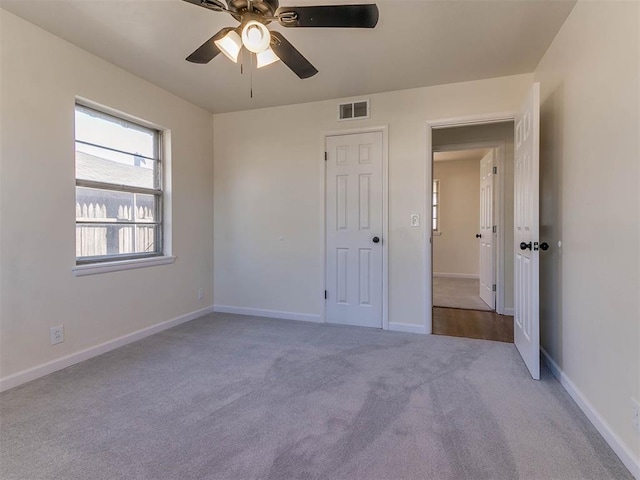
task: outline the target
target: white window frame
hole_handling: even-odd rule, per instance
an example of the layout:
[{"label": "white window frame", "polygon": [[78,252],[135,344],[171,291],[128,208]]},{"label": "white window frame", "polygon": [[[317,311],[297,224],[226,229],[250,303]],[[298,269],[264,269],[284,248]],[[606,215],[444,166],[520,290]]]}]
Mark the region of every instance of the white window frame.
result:
[{"label": "white window frame", "polygon": [[[438,236],[442,234],[440,229],[441,225],[441,220],[440,211],[441,213],[440,204],[441,193],[440,180],[438,179],[433,179],[432,184],[432,199],[431,220],[432,234]],[[433,224],[434,220],[436,224],[436,228],[433,228]],[[435,208],[435,217],[433,212]]]},{"label": "white window frame", "polygon": [[[120,122],[126,122],[136,127],[148,130],[153,133],[155,141],[155,154],[153,158],[144,157],[156,162],[155,174],[156,178],[155,188],[135,187],[104,182],[80,179],[75,178],[75,188],[96,188],[111,191],[152,195],[156,198],[154,217],[156,221],[151,223],[131,221],[126,223],[130,225],[155,225],[155,248],[153,252],[144,252],[125,254],[111,254],[96,256],[76,257],[76,265],[73,271],[76,276],[80,276],[172,263],[176,258],[166,254],[165,249],[166,231],[165,233],[166,219],[164,214],[165,204],[163,142],[163,130],[153,125],[133,119],[129,116],[114,112],[109,109],[90,104],[77,100],[74,112],[79,108],[92,110],[99,116],[110,117]],[[108,145],[96,145],[74,138],[75,142],[127,154],[134,154],[134,152],[123,152]],[[86,219],[78,221],[76,217],[76,229],[78,224],[105,223],[100,221],[92,222]]]}]

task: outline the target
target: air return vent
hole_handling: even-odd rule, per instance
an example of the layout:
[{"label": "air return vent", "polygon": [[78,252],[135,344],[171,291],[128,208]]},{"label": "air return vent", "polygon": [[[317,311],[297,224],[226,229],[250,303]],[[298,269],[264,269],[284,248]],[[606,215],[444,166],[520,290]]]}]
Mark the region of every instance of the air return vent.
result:
[{"label": "air return vent", "polygon": [[361,100],[363,101],[358,101],[340,104],[339,107],[338,116],[339,120],[349,120],[366,119],[370,117],[370,107],[369,100]]}]

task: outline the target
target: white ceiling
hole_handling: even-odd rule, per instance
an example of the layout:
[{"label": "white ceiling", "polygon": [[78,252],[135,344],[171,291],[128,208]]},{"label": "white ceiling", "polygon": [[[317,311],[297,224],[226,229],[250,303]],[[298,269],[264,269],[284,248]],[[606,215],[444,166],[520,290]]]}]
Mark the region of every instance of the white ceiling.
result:
[{"label": "white ceiling", "polygon": [[[376,0],[380,10],[380,20],[376,29],[287,29],[274,23],[269,27],[283,33],[294,46],[314,64],[320,73],[310,79],[300,80],[282,62],[253,72],[254,99],[250,98],[250,74],[241,75],[239,67],[221,55],[205,66],[185,62],[184,58],[224,26],[234,26],[238,23],[228,14],[210,11],[179,0],[0,0],[1,7],[59,36],[92,53],[215,113],[362,95],[373,93],[532,72],[574,5],[576,0]],[[283,6],[300,5],[365,3],[370,0],[280,0]]]},{"label": "white ceiling", "polygon": [[434,152],[433,157],[434,161],[438,162],[443,161],[475,160],[479,161],[491,150],[488,148],[480,148],[476,149],[471,149],[451,151]]}]

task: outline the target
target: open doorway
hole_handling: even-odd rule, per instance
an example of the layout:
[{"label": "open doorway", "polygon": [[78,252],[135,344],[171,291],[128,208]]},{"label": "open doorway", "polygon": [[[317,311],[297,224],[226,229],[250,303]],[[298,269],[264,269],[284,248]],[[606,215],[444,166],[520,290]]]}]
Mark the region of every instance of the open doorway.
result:
[{"label": "open doorway", "polygon": [[432,264],[433,333],[440,334],[513,342],[513,185],[513,121],[491,124],[446,128],[433,130],[432,145]]},{"label": "open doorway", "polygon": [[[469,148],[461,150],[440,150],[433,153],[433,250],[433,306],[442,307],[489,311],[495,310],[495,293],[493,289],[495,274],[495,263],[492,249],[493,245],[491,232],[480,232],[485,224],[489,223],[487,217],[492,217],[493,211],[492,192],[485,190],[481,184],[486,181],[487,174],[482,171],[488,169],[490,180],[494,153],[493,148]],[[481,272],[486,274],[489,279],[481,277]],[[486,289],[491,293],[484,295]],[[492,163],[487,168],[487,162]]]}]

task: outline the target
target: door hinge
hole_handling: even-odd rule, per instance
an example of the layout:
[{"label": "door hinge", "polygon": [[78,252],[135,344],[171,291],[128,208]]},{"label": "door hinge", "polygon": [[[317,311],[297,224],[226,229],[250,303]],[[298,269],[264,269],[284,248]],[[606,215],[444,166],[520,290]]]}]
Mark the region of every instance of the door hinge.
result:
[{"label": "door hinge", "polygon": [[325,290],[324,293],[324,298],[327,299],[327,290]]},{"label": "door hinge", "polygon": [[497,286],[498,285],[494,284],[492,286],[492,291],[496,292],[495,291],[497,290]]},{"label": "door hinge", "polygon": [[494,225],[493,228],[493,233],[497,233],[497,225]]},{"label": "door hinge", "polygon": [[328,159],[328,152],[325,151],[324,154],[324,160],[327,161]]},{"label": "door hinge", "polygon": [[493,174],[497,174],[498,170],[497,166],[494,166],[493,169]]}]

